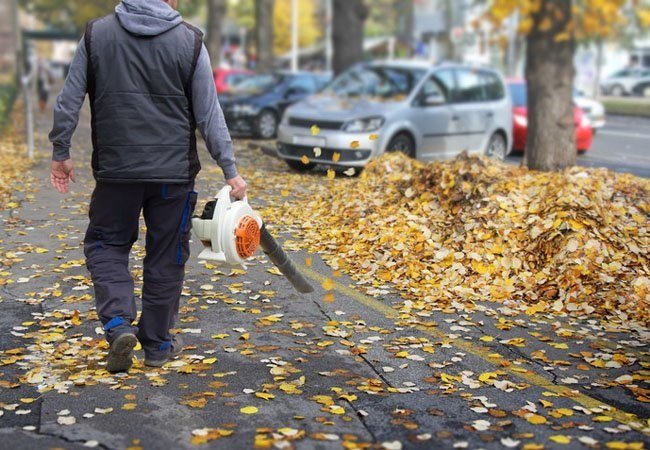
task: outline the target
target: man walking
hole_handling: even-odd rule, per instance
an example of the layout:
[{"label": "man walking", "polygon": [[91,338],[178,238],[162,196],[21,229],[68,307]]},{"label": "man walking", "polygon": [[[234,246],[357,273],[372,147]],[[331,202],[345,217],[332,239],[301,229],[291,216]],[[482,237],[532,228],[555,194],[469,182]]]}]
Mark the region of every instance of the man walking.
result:
[{"label": "man walking", "polygon": [[[199,128],[211,154],[223,171],[234,197],[242,199],[248,186],[237,172],[231,141],[216,94],[210,61],[199,30],[184,22],[176,9],[178,0],[122,0],[113,14],[90,22],[76,53],[66,83],[54,107],[54,125],[49,137],[54,146],[50,181],[59,192],[66,193],[75,176],[69,149],[85,94],[89,95],[92,114],[92,170],[97,183],[90,204],[90,222],[84,241],[84,251],[95,289],[96,308],[110,346],[106,368],[111,372],[127,371],[132,363],[132,351],[139,339],[144,351],[146,366],[161,366],[181,349],[170,334],[178,310],[186,262],[189,256],[190,220],[196,201],[194,180],[200,168],[196,147],[195,128]],[[137,238],[141,210],[147,227],[141,317],[137,326],[133,279],[128,268],[129,252]]]}]

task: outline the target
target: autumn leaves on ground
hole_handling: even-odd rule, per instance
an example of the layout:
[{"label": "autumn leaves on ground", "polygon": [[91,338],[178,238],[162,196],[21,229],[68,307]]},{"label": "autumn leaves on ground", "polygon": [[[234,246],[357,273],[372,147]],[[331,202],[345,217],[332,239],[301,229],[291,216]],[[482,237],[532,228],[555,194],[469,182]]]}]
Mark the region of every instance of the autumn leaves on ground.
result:
[{"label": "autumn leaves on ground", "polygon": [[[107,347],[92,302],[92,289],[80,250],[92,181],[88,167],[89,129],[82,125],[75,146],[79,180],[69,197],[57,196],[47,185],[47,153],[29,171],[36,181],[29,187],[18,132],[6,131],[0,149],[5,162],[0,170],[3,231],[0,241],[0,296],[4,310],[0,372],[0,428],[12,431],[17,448],[291,448],[591,448],[640,449],[647,440],[649,391],[647,358],[649,281],[648,240],[649,180],[584,167],[547,175],[464,155],[450,162],[423,164],[395,154],[378,159],[359,175],[321,171],[299,176],[245,141],[237,141],[239,165],[251,184],[251,201],[318,289],[314,296],[298,296],[264,257],[259,255],[245,273],[191,260],[176,330],[185,344],[181,356],[160,369],[144,368],[141,351],[130,373],[113,376],[103,369]],[[218,170],[206,167],[198,181],[203,203],[222,186]],[[141,289],[143,245],[137,243],[131,259],[137,290]],[[47,116],[40,116],[38,141],[45,149]]]}]

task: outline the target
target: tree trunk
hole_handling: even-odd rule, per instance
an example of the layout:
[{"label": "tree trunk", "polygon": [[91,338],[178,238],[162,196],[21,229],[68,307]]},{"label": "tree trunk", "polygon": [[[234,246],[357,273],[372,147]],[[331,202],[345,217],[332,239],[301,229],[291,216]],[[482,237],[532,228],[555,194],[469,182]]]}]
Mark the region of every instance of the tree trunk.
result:
[{"label": "tree trunk", "polygon": [[397,13],[396,35],[400,46],[408,48],[410,56],[413,49],[414,8],[414,0],[394,0],[394,7]]},{"label": "tree trunk", "polygon": [[273,52],[274,30],[273,19],[274,21],[274,0],[255,0],[255,22],[256,20],[255,36],[257,55],[257,70],[262,72],[272,70],[273,66]]},{"label": "tree trunk", "polygon": [[227,0],[208,0],[208,12],[206,46],[213,66],[218,67],[220,63],[222,42],[222,28],[223,20],[227,12]]},{"label": "tree trunk", "polygon": [[571,22],[572,0],[542,0],[540,11],[532,15],[533,25],[527,39],[527,52],[526,73],[528,97],[528,129],[526,147],[526,163],[529,168],[543,171],[560,170],[576,164],[576,148],[572,96],[574,73],[573,59],[575,44],[573,35],[565,34]]},{"label": "tree trunk", "polygon": [[354,64],[363,60],[364,22],[368,15],[368,11],[364,4],[363,0],[333,0],[333,69],[335,74],[339,74]]}]

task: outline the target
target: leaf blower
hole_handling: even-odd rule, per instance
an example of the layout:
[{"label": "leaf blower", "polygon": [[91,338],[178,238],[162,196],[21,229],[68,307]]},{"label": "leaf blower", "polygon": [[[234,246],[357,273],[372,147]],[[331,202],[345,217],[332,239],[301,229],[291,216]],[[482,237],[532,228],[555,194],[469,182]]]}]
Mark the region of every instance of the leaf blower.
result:
[{"label": "leaf blower", "polygon": [[230,195],[232,188],[226,185],[218,194],[215,199],[207,203],[201,216],[193,216],[192,221],[192,228],[194,233],[206,248],[198,255],[199,259],[210,260],[225,265],[245,267],[246,260],[252,257],[260,246],[267,256],[294,287],[299,293],[310,293],[315,290],[298,270],[277,241],[268,231],[260,216],[249,205],[247,198],[240,200],[234,200]]}]

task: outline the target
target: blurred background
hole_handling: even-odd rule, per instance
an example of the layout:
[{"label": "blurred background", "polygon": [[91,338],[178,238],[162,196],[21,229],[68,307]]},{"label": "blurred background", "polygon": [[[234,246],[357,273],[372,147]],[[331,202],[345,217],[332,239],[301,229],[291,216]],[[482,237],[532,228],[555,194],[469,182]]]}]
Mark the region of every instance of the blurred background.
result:
[{"label": "blurred background", "polygon": [[[517,88],[543,90],[543,85],[537,82],[532,86],[526,68],[532,68],[531,57],[547,65],[545,52],[533,50],[537,37],[557,22],[563,22],[567,28],[557,32],[554,39],[559,49],[569,40],[568,60],[573,60],[573,82],[574,102],[585,117],[576,116],[576,127],[590,128],[589,138],[581,152],[591,147],[591,136],[605,126],[605,114],[631,114],[635,117],[650,116],[650,4],[648,0],[567,0],[554,2],[568,7],[573,16],[567,21],[558,20],[562,15],[534,16],[534,10],[542,3],[552,11],[554,1],[548,0],[180,0],[179,8],[185,19],[203,30],[214,69],[215,87],[220,92],[230,129],[266,139],[276,138],[286,108],[325,88],[331,80],[355,65],[377,61],[398,61],[432,66],[451,61],[464,67],[484,67],[497,72],[509,85],[513,99],[518,100]],[[86,23],[90,19],[110,13],[116,5],[116,0],[3,0],[0,4],[0,118],[22,88],[27,100],[46,108],[65,77]],[[251,100],[250,93],[278,92],[278,85],[287,88],[274,98]],[[417,137],[411,137],[412,153],[419,156]],[[636,129],[624,131],[630,139],[640,139]],[[512,147],[518,138],[508,135],[507,142],[498,143]],[[612,134],[602,147],[615,145]],[[38,102],[26,96],[33,91]],[[487,134],[483,147],[491,145]],[[412,91],[402,89],[405,97]],[[648,122],[640,121],[637,129]]]}]

